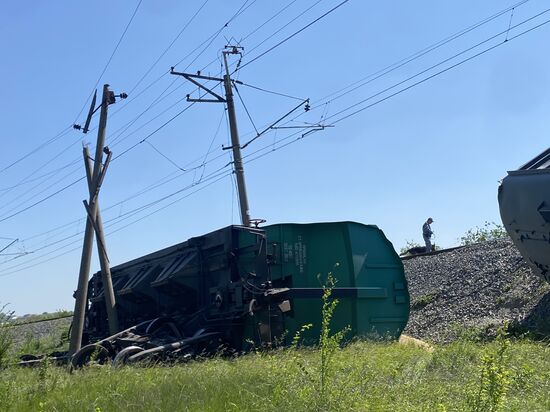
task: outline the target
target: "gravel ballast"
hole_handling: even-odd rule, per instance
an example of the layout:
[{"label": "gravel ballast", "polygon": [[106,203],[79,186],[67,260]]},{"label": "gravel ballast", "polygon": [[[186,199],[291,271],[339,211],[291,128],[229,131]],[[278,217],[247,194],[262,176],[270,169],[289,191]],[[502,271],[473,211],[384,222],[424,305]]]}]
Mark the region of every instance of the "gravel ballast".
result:
[{"label": "gravel ballast", "polygon": [[67,331],[71,323],[71,318],[66,318],[49,320],[18,325],[11,328],[11,334],[14,340],[15,347],[18,348],[22,346],[26,341],[34,339],[51,339],[54,341],[60,341],[64,332]]},{"label": "gravel ballast", "polygon": [[411,312],[409,322],[404,332],[414,337],[435,342],[443,342],[453,340],[467,331],[485,331],[489,333],[507,322],[520,331],[528,331],[540,336],[548,336],[550,332],[550,285],[533,274],[509,238],[475,244],[443,253],[416,257],[403,261],[408,282],[411,299]]}]

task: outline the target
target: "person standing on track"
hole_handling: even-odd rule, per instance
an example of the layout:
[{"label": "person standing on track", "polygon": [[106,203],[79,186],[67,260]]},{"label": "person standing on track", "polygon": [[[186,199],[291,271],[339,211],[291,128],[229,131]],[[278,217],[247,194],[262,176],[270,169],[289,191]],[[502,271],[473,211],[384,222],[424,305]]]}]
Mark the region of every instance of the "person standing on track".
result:
[{"label": "person standing on track", "polygon": [[422,229],[423,239],[424,239],[426,247],[426,253],[430,253],[432,251],[432,247],[431,238],[433,234],[433,232],[431,229],[431,223],[433,223],[433,219],[431,217],[427,219],[427,221],[423,224]]}]

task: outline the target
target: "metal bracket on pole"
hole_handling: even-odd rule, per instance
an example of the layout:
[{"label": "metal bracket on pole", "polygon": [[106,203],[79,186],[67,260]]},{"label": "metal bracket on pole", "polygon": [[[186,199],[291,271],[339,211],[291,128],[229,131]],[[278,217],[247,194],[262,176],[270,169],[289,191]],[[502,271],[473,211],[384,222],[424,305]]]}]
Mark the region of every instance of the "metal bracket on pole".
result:
[{"label": "metal bracket on pole", "polygon": [[245,148],[257,139],[268,131],[275,128],[276,125],[298,109],[303,105],[305,105],[309,104],[309,99],[306,99],[299,104],[284,115],[282,116],[270,125],[260,132],[253,138],[247,142],[242,146],[243,150]]},{"label": "metal bracket on pole", "polygon": [[196,80],[195,79],[211,80],[216,81],[221,83],[225,80],[223,79],[207,76],[203,76],[199,74],[191,74],[178,72],[174,71],[173,66],[170,73],[174,75],[178,75],[182,76],[186,79],[194,84],[199,88],[203,90],[208,94],[215,97],[215,99],[192,99],[188,93],[187,98],[187,102],[197,102],[220,103],[225,103],[226,99],[216,93]]}]

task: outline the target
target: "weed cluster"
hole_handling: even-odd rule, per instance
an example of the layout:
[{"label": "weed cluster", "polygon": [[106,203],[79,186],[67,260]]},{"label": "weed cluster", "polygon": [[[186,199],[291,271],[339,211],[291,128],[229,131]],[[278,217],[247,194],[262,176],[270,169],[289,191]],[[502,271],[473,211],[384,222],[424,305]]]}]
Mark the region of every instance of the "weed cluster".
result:
[{"label": "weed cluster", "polygon": [[459,241],[461,245],[469,245],[486,241],[489,241],[498,239],[507,238],[508,235],[503,225],[497,224],[494,222],[490,222],[486,221],[482,227],[477,226],[473,229],[469,229],[464,235],[460,237]]},{"label": "weed cluster", "polygon": [[470,389],[468,403],[472,412],[497,412],[502,410],[505,404],[506,398],[511,382],[511,378],[512,372],[508,365],[508,352],[510,343],[503,329],[500,329],[496,341],[496,348],[492,348],[482,355],[480,369],[479,379],[476,385]]},{"label": "weed cluster", "polygon": [[[338,304],[338,300],[331,297],[336,280],[330,272],[323,288],[321,325],[318,348],[315,350],[299,348],[299,344],[302,333],[313,325],[304,325],[300,331],[294,337],[290,349],[282,352],[291,359],[295,386],[300,388],[298,392],[289,391],[289,387],[282,380],[275,388],[275,392],[280,395],[297,397],[305,407],[318,411],[331,410],[339,410],[341,406],[338,395],[337,386],[333,380],[335,376],[335,370],[334,366],[336,353],[341,348],[344,338],[351,328],[347,327],[332,334],[330,326],[334,311]],[[273,364],[271,370],[279,373],[277,364]]]},{"label": "weed cluster", "polygon": [[9,323],[13,315],[13,312],[8,312],[6,309],[7,305],[2,305],[4,306],[0,306],[0,369],[4,368],[8,364],[9,360],[10,353],[13,346],[13,338],[11,329],[9,327]]},{"label": "weed cluster", "polygon": [[438,296],[438,292],[433,292],[435,293],[431,293],[420,296],[411,303],[411,308],[414,309],[420,309],[435,301]]}]

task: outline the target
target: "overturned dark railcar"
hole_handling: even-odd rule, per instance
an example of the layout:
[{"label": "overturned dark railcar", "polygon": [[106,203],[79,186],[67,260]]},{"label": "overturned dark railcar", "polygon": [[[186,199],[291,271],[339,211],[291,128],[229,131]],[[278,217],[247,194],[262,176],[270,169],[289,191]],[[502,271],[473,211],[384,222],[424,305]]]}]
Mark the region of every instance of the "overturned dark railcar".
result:
[{"label": "overturned dark railcar", "polygon": [[503,224],[515,245],[532,269],[533,273],[550,283],[550,147],[515,171],[509,171],[499,187],[498,196],[501,217]]},{"label": "overturned dark railcar", "polygon": [[254,346],[286,345],[306,323],[313,326],[302,334],[304,344],[314,343],[320,333],[323,286],[330,271],[337,282],[331,294],[340,301],[333,317],[332,329],[337,330],[350,326],[349,337],[362,336],[398,338],[407,323],[409,312],[409,296],[402,263],[391,244],[377,227],[351,222],[304,224],[280,224],[258,228],[230,226],[167,248],[114,267],[111,272],[121,333],[109,337],[101,274],[94,274],[89,283],[85,339],[89,343],[73,356],[73,365],[78,366],[86,362],[94,351],[96,358],[113,359],[116,365],[148,358],[187,358],[199,353],[212,353],[222,347],[235,351],[242,351]]}]

